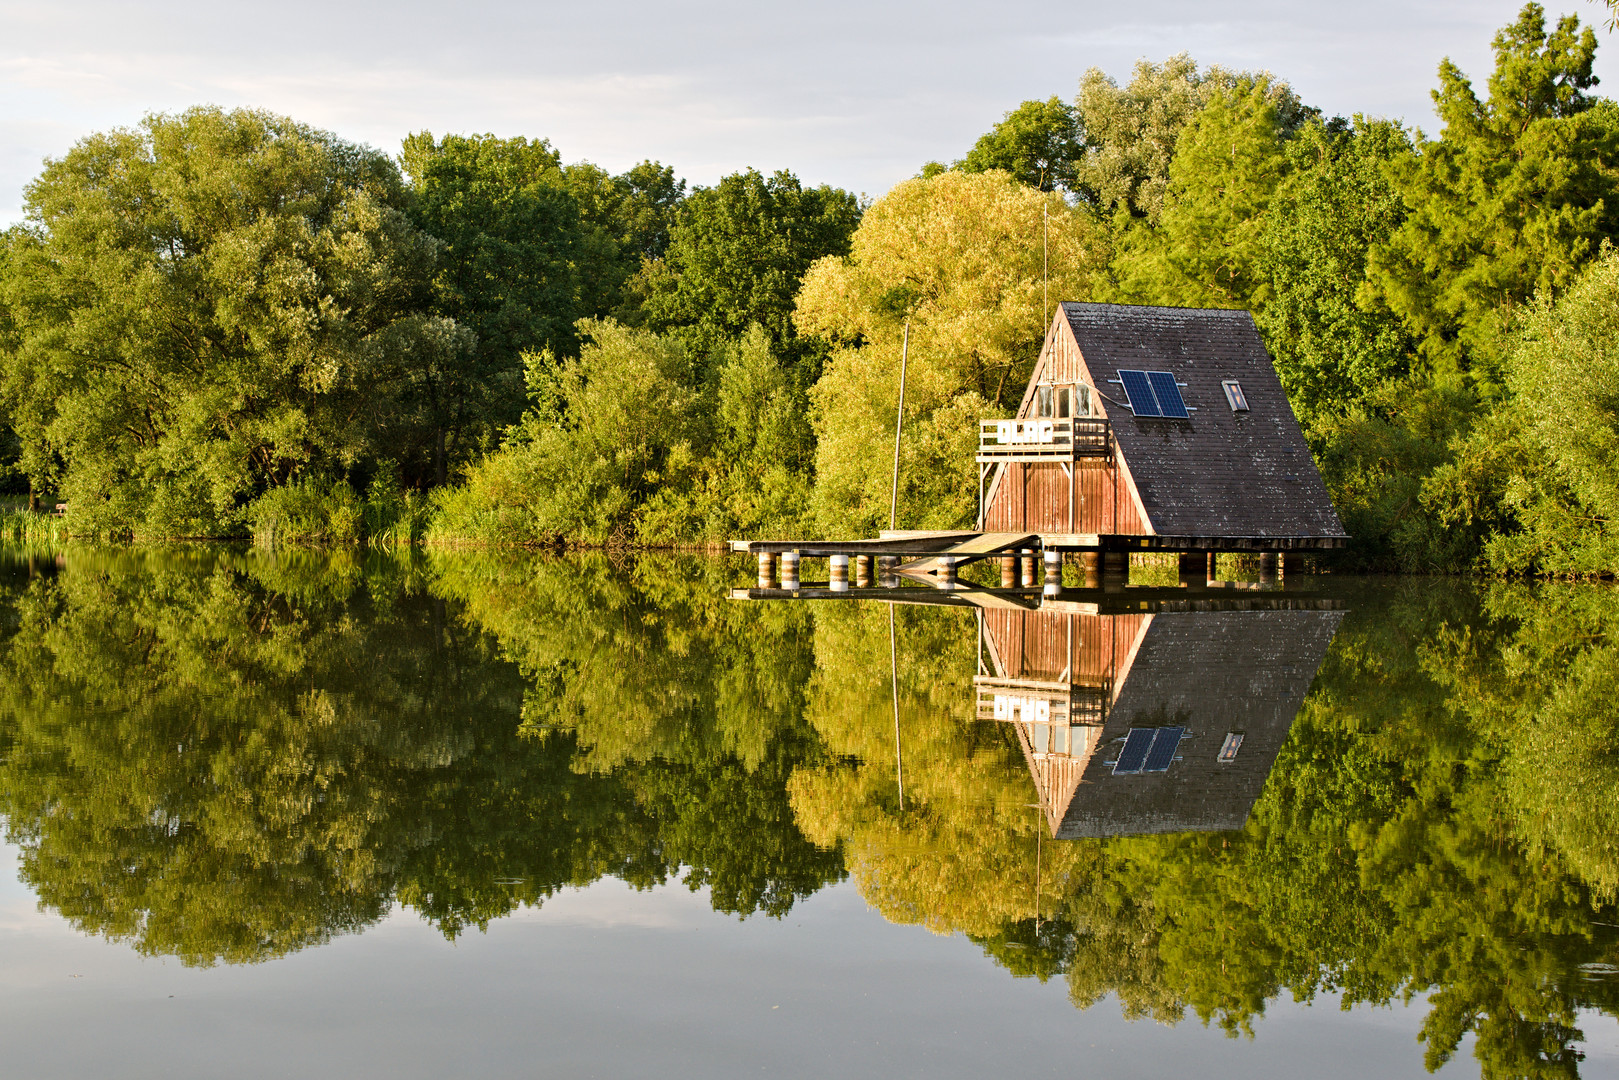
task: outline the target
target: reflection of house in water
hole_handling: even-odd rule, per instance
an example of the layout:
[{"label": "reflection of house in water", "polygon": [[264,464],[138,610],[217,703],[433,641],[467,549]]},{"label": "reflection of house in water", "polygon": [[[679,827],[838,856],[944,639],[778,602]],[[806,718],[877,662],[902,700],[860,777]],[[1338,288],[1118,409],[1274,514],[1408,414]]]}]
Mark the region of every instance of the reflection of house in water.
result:
[{"label": "reflection of house in water", "polygon": [[1014,723],[1053,835],[1063,839],[1127,834],[1237,829],[1243,826],[1338,626],[1343,611],[1280,603],[1235,610],[1173,611],[1109,615],[1089,613],[1083,605],[1046,602],[1037,611],[985,610],[977,690],[979,717]]}]

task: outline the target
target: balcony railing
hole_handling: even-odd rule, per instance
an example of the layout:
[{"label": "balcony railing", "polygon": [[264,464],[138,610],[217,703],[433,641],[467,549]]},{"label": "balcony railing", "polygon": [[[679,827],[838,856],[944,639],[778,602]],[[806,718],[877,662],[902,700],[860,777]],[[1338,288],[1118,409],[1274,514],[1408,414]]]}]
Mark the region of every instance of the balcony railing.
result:
[{"label": "balcony railing", "polygon": [[1082,458],[1106,458],[1111,450],[1109,421],[1102,418],[1037,419],[1031,418],[1018,420],[987,420],[981,422],[979,447],[976,459],[979,463],[1018,461],[1071,461]]}]

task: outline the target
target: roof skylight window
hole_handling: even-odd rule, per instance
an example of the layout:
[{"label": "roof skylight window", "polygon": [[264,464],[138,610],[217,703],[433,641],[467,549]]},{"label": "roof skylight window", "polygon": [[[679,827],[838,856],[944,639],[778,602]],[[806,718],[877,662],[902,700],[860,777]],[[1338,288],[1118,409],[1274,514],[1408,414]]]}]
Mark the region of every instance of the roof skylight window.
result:
[{"label": "roof skylight window", "polygon": [[1233,412],[1249,411],[1249,406],[1239,382],[1232,380],[1225,380],[1222,384],[1229,404]]}]

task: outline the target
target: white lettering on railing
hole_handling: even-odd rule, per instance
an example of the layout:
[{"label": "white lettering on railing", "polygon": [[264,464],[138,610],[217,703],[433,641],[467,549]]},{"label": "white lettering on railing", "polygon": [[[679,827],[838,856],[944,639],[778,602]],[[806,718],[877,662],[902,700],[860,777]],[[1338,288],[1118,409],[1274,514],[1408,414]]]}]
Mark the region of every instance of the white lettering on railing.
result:
[{"label": "white lettering on railing", "polygon": [[1002,445],[1033,444],[1052,444],[1055,440],[1055,424],[1052,420],[1029,421],[1004,420],[996,422],[997,440]]},{"label": "white lettering on railing", "polygon": [[995,719],[1008,721],[1015,720],[1044,723],[1050,721],[1051,704],[1049,700],[997,694],[993,698]]}]

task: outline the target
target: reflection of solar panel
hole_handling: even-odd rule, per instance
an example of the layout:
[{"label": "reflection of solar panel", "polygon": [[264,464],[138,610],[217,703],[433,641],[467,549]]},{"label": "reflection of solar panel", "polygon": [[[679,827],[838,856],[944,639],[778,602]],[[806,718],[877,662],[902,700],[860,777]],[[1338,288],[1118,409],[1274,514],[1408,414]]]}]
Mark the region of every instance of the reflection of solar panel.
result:
[{"label": "reflection of solar panel", "polygon": [[1189,418],[1189,414],[1183,400],[1173,375],[1167,372],[1153,371],[1145,373],[1156,397],[1162,416],[1174,418]]},{"label": "reflection of solar panel", "polygon": [[1113,769],[1114,775],[1140,772],[1143,764],[1154,741],[1156,729],[1144,728],[1134,728],[1129,731],[1125,744]]},{"label": "reflection of solar panel", "polygon": [[1127,394],[1132,412],[1137,416],[1162,416],[1162,411],[1158,405],[1145,372],[1138,370],[1119,370],[1118,374]]},{"label": "reflection of solar panel", "polygon": [[1174,759],[1185,730],[1182,726],[1157,728],[1131,728],[1126,738],[1125,744],[1113,769],[1115,775],[1167,771]]},{"label": "reflection of solar panel", "polygon": [[1158,729],[1154,740],[1143,767],[1144,772],[1163,772],[1167,770],[1174,759],[1179,742],[1184,732],[1182,727],[1166,727]]}]

